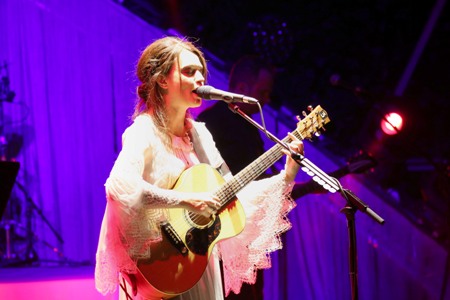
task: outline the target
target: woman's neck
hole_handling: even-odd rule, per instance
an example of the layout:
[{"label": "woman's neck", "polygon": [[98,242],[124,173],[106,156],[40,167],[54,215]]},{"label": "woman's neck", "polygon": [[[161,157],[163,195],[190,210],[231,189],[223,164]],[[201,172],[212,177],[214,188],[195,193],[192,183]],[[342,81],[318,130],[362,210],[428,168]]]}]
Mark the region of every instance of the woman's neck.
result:
[{"label": "woman's neck", "polygon": [[186,115],[186,111],[185,111],[181,113],[174,113],[176,112],[169,113],[169,119],[168,117],[169,123],[169,130],[173,135],[181,137],[185,136],[187,132],[186,124],[185,123]]}]

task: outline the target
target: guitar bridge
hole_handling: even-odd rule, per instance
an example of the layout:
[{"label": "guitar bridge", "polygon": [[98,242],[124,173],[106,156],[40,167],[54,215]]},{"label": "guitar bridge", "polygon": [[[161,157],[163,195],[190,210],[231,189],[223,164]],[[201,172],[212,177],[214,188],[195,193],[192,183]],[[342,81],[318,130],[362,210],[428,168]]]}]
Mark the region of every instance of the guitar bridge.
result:
[{"label": "guitar bridge", "polygon": [[170,223],[165,222],[161,224],[161,230],[165,235],[168,239],[171,244],[181,253],[181,255],[185,256],[188,254],[188,250],[186,246],[180,237],[177,233],[173,228]]}]

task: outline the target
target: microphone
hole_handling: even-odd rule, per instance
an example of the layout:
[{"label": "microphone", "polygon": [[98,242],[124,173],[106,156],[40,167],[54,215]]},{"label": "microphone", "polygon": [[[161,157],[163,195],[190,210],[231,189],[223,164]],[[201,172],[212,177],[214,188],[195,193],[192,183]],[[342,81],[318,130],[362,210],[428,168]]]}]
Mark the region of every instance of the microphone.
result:
[{"label": "microphone", "polygon": [[333,74],[330,78],[330,82],[332,86],[344,88],[344,89],[352,91],[354,94],[359,95],[364,94],[368,94],[368,92],[362,88],[358,86],[354,86],[342,80],[339,74]]},{"label": "microphone", "polygon": [[242,95],[220,90],[208,85],[198,87],[196,90],[192,91],[201,97],[206,100],[221,100],[230,103],[237,102],[253,104],[258,103],[258,100],[254,98]]}]

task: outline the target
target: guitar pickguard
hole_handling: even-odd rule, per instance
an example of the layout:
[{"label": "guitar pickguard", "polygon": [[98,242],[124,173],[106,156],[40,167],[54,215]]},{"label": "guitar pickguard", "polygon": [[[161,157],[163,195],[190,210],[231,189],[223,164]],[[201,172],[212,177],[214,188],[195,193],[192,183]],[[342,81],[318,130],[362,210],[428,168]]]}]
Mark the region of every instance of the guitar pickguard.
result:
[{"label": "guitar pickguard", "polygon": [[221,229],[221,224],[220,217],[216,216],[214,221],[212,225],[205,228],[198,228],[194,227],[187,231],[185,238],[186,244],[191,251],[192,252],[198,255],[205,255],[208,253],[208,249],[212,242],[217,238],[220,233]]}]

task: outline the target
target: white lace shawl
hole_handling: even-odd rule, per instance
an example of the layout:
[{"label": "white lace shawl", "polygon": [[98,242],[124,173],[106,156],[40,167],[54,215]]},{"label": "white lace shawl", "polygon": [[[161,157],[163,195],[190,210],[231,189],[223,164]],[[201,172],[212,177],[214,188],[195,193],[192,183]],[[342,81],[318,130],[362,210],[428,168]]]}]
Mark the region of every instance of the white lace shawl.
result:
[{"label": "white lace shawl", "polygon": [[[148,244],[160,241],[161,236],[159,224],[167,218],[167,209],[179,203],[178,192],[170,189],[187,166],[199,163],[190,145],[185,143],[179,138],[174,138],[175,154],[167,150],[156,130],[151,118],[147,115],[140,115],[125,131],[122,138],[122,149],[105,184],[107,202],[100,233],[96,259],[95,277],[97,290],[103,294],[112,293],[116,290],[119,272],[136,273],[137,269],[136,262],[137,258],[150,257]],[[219,256],[223,261],[226,293],[233,291],[238,294],[243,282],[254,283],[256,279],[256,270],[260,268],[269,268],[271,265],[269,253],[281,248],[280,234],[289,229],[290,224],[285,215],[294,207],[294,203],[288,196],[292,188],[292,183],[286,182],[283,171],[273,177],[250,183],[238,193],[238,197],[244,208],[247,218],[247,223],[242,233],[230,239],[221,241],[217,244]],[[192,121],[198,133],[200,140],[212,166],[217,169],[223,162],[210,133],[203,123]]]}]

